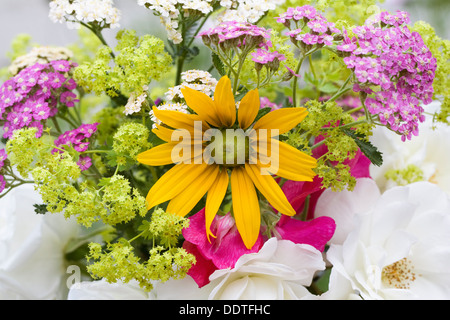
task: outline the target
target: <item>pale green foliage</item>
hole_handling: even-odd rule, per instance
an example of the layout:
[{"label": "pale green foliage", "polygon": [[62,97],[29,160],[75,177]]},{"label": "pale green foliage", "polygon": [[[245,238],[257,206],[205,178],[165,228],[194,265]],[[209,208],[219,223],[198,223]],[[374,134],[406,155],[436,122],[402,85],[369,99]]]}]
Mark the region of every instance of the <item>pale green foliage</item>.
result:
[{"label": "pale green foliage", "polygon": [[133,219],[137,214],[143,217],[147,212],[145,198],[140,195],[138,190],[131,187],[129,181],[120,175],[114,175],[105,186],[103,190],[102,202],[103,206],[108,210],[108,215],[102,217],[103,221],[111,225],[129,221]]},{"label": "pale green foliage", "polygon": [[49,136],[45,135],[40,138],[35,138],[36,128],[22,129],[15,132],[13,138],[7,142],[7,150],[11,163],[23,177],[32,176],[43,201],[47,206],[48,212],[54,213],[63,212],[66,217],[75,216],[78,222],[82,225],[89,227],[96,221],[101,220],[106,223],[113,225],[132,220],[136,215],[143,216],[147,213],[145,198],[140,194],[138,190],[132,187],[127,179],[120,175],[116,174],[109,178],[103,178],[99,184],[90,185],[86,182],[77,188],[76,183],[82,174],[74,158],[67,151],[51,153],[54,147],[53,141]]},{"label": "pale green foliage", "polygon": [[98,127],[97,135],[97,139],[99,144],[103,144],[108,143],[111,138],[118,128],[125,120],[124,111],[124,107],[115,108],[109,107],[105,107],[98,111],[93,117],[93,122],[99,123]]},{"label": "pale green foliage", "polygon": [[422,21],[417,21],[412,28],[412,31],[415,31],[419,33],[423,39],[425,44],[429,48],[433,55],[433,57],[437,59],[437,67],[433,84],[434,94],[434,99],[443,102],[440,110],[436,112],[434,120],[450,125],[450,40],[444,40],[437,36],[433,27],[429,24]]},{"label": "pale green foliage", "polygon": [[135,160],[138,154],[145,150],[150,149],[151,145],[148,141],[149,135],[150,133],[148,128],[144,125],[139,123],[132,122],[128,122],[121,125],[113,137],[113,149],[117,154],[121,155],[125,155],[130,157]]},{"label": "pale green foliage", "polygon": [[141,287],[148,291],[153,289],[152,281],[159,281],[164,282],[172,278],[177,279],[185,277],[190,268],[196,262],[195,257],[182,248],[174,247],[177,243],[183,228],[188,227],[188,219],[165,213],[162,209],[158,209],[153,213],[151,222],[146,221],[139,229],[143,237],[158,237],[160,241],[160,245],[155,245],[148,251],[148,257],[146,261],[136,256],[131,242],[123,238],[114,243],[107,243],[105,251],[99,243],[91,243],[89,246],[90,250],[87,257],[88,261],[96,260],[87,267],[90,274],[97,279],[103,278],[112,283],[119,281],[127,283],[132,280],[137,280]]},{"label": "pale green foliage", "polygon": [[179,236],[184,228],[188,228],[189,224],[189,220],[174,214],[166,213],[163,209],[157,208],[153,213],[150,222],[144,221],[142,226],[138,229],[143,232],[143,234],[146,238],[150,238],[157,239],[159,243],[167,247],[171,247],[175,246],[178,242]]},{"label": "pale green foliage", "polygon": [[118,96],[118,92],[126,93],[143,91],[143,86],[147,85],[153,80],[157,80],[161,79],[170,67],[172,60],[169,54],[164,51],[164,42],[160,39],[154,36],[146,35],[139,38],[134,30],[122,30],[117,35],[118,44],[115,49],[118,53],[113,62],[112,53],[112,49],[106,46],[102,46],[98,50],[94,61],[84,63],[74,69],[74,77],[78,84],[84,88],[87,92],[92,92],[98,95],[105,93],[112,97]]},{"label": "pale green foliage", "polygon": [[[323,185],[325,188],[329,187],[335,190],[341,190],[345,188],[352,189],[355,184],[355,179],[350,173],[350,167],[345,162],[354,158],[359,148],[355,141],[342,130],[341,127],[355,122],[352,116],[346,113],[334,102],[322,103],[315,100],[311,100],[304,105],[308,108],[309,113],[307,117],[301,122],[300,127],[305,133],[302,135],[297,134],[290,138],[287,143],[295,137],[297,144],[304,143],[299,137],[322,137],[321,141],[316,140],[312,143],[323,143],[316,148],[324,148],[321,152],[323,153],[318,160],[318,166],[315,170],[319,177],[323,179]],[[365,133],[367,129],[361,126],[362,130],[355,130]],[[306,146],[305,152],[309,150]],[[360,127],[356,125],[352,127]]]}]

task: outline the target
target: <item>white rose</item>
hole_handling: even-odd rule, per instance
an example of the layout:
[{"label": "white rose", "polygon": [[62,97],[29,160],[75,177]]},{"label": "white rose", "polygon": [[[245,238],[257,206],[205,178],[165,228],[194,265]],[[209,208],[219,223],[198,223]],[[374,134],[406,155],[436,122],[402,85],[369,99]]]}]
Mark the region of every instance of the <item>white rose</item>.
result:
[{"label": "white rose", "polygon": [[128,283],[119,282],[115,283],[109,283],[103,279],[96,281],[85,281],[73,284],[70,289],[68,295],[68,300],[149,300],[149,294],[142,289],[136,281],[131,281]]},{"label": "white rose", "polygon": [[63,299],[67,291],[66,282],[67,277],[64,256],[64,250],[70,239],[77,234],[78,227],[74,221],[66,220],[63,216],[50,214],[40,215],[35,213],[33,204],[42,204],[40,196],[35,192],[33,185],[24,185],[14,189],[0,200],[0,299],[31,299],[35,300],[50,299]]},{"label": "white rose", "polygon": [[310,285],[315,273],[326,268],[321,253],[310,245],[296,244],[290,241],[270,238],[257,253],[243,255],[236,263],[234,268],[217,270],[210,276],[211,283],[206,286],[212,289],[208,299],[227,300],[271,300],[308,299],[313,297],[305,287]]},{"label": "white rose", "polygon": [[[437,124],[435,129],[432,121],[432,117],[428,117],[426,121],[419,126],[419,136],[413,138],[409,141],[402,142],[401,137],[383,127],[377,127],[374,131],[371,141],[383,154],[383,165],[379,167],[371,165],[370,170],[371,177],[376,181],[382,191],[398,185],[405,185],[412,182],[422,181],[428,181],[436,184],[450,195],[450,167],[447,162],[450,157],[450,127],[443,124]],[[413,181],[409,181],[402,178],[413,171],[411,170],[416,170],[420,175]],[[426,107],[426,110],[432,113],[439,108],[440,104],[435,102]],[[385,175],[394,173],[395,178],[389,178]]]},{"label": "white rose", "polygon": [[[347,280],[352,290],[344,290],[342,298],[349,298],[354,289],[363,299],[450,299],[450,293],[450,216],[450,196],[435,185],[427,182],[419,182],[407,186],[391,188],[379,197],[374,205],[368,209],[354,208],[354,228],[342,244],[332,244],[327,252],[327,258],[333,266],[330,284],[330,296],[338,298],[340,288],[332,282]],[[357,185],[357,191],[353,194],[355,203],[373,202],[373,187],[368,183]],[[330,202],[335,208],[335,216],[348,215],[345,211],[347,204],[340,205],[338,201]],[[335,193],[336,197],[351,203],[350,196],[340,197],[339,193]]]}]

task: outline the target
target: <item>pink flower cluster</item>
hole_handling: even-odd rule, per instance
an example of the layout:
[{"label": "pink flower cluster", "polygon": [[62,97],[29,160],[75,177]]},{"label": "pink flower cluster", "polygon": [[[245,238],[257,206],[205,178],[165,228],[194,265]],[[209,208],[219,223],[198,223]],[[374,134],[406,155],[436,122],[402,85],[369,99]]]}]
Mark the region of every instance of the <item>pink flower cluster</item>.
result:
[{"label": "pink flower cluster", "polygon": [[266,47],[271,46],[271,42],[266,39],[270,39],[270,32],[266,29],[249,23],[233,21],[225,21],[215,27],[199,33],[198,37],[201,37],[204,43],[208,46],[212,44],[219,47],[223,50],[227,50],[231,48],[240,48],[244,51],[244,48]]},{"label": "pink flower cluster", "polygon": [[287,11],[276,18],[278,23],[281,23],[291,30],[286,34],[291,37],[294,44],[300,43],[300,45],[308,50],[315,45],[321,46],[325,45],[329,46],[333,44],[334,38],[334,34],[340,33],[340,30],[336,28],[334,23],[329,22],[313,7],[309,5],[294,8],[290,7]]},{"label": "pink flower cluster", "polygon": [[[56,139],[54,143],[58,148],[62,148],[65,146],[72,146],[75,150],[79,152],[83,152],[87,150],[89,146],[90,142],[89,140],[97,130],[98,123],[94,123],[92,124],[82,124],[79,128],[65,132]],[[78,164],[81,170],[85,170],[89,169],[92,164],[91,158],[87,156],[81,156],[79,159]],[[57,149],[54,149],[53,152],[61,152]]]},{"label": "pink flower cluster", "polygon": [[424,110],[421,104],[427,105],[432,102],[433,92],[433,82],[437,66],[437,62],[419,34],[415,32],[411,32],[405,24],[409,22],[408,14],[404,12],[399,12],[395,15],[384,12],[379,15],[378,19],[367,21],[365,25],[356,27],[352,30],[356,37],[350,38],[345,32],[343,42],[336,48],[345,56],[344,61],[349,69],[353,69],[357,82],[354,88],[356,92],[362,91],[369,95],[365,102],[369,112],[374,115],[378,115],[380,123],[388,127],[402,136],[402,140],[411,139],[413,135],[418,135],[418,129],[419,123],[425,121]]},{"label": "pink flower cluster", "polygon": [[73,107],[77,96],[73,91],[77,86],[74,80],[69,77],[69,71],[77,65],[72,62],[64,60],[59,60],[44,64],[38,63],[21,70],[18,74],[4,82],[0,88],[0,120],[4,120],[4,138],[11,138],[15,130],[25,127],[34,127],[38,128],[37,137],[41,136],[44,122],[49,118],[54,117],[58,111],[58,104],[64,105],[68,107]]},{"label": "pink flower cluster", "polygon": [[282,61],[286,60],[285,56],[284,55],[277,52],[278,51],[271,52],[266,49],[262,48],[258,48],[256,51],[251,54],[252,56],[252,61],[254,61],[257,66],[257,69],[259,69],[263,66],[266,66],[268,69],[273,70],[278,70],[280,61]]},{"label": "pink flower cluster", "polygon": [[[7,154],[5,150],[6,149],[1,149],[0,152],[0,173],[1,173],[3,166],[4,168],[5,161],[7,158]],[[3,175],[0,174],[0,193],[4,191],[6,184],[6,182]]]}]

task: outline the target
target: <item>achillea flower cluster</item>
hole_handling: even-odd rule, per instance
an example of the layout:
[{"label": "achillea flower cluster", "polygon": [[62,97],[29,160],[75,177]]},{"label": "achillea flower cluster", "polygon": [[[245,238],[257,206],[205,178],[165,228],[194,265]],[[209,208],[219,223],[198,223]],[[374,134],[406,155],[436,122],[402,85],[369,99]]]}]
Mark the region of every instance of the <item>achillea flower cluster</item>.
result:
[{"label": "achillea flower cluster", "polygon": [[142,105],[145,101],[147,97],[147,94],[148,86],[144,86],[143,91],[145,92],[139,93],[133,92],[130,96],[127,103],[124,108],[124,114],[129,115],[140,112],[141,110]]},{"label": "achillea flower cluster", "polygon": [[58,104],[73,108],[77,96],[73,91],[77,86],[76,82],[68,74],[76,64],[72,62],[64,60],[58,60],[43,64],[37,63],[22,70],[15,76],[4,82],[0,89],[0,119],[4,119],[4,133],[3,137],[10,139],[16,130],[26,127],[37,127],[37,136],[40,137],[43,130],[43,124],[47,119],[55,116],[58,112]]},{"label": "achillea flower cluster", "polygon": [[433,92],[433,82],[437,65],[436,59],[425,45],[419,33],[410,31],[406,24],[410,21],[406,12],[398,12],[395,16],[383,11],[376,20],[368,20],[365,25],[356,27],[352,30],[355,35],[352,39],[344,33],[344,42],[336,48],[345,56],[344,61],[349,69],[353,70],[357,80],[353,91],[361,91],[369,95],[365,102],[370,113],[378,116],[380,123],[401,135],[403,141],[411,139],[412,135],[418,135],[418,125],[425,120],[424,110],[421,104],[427,105],[432,102]]},{"label": "achillea flower cluster", "polygon": [[[98,123],[92,124],[82,124],[78,129],[70,130],[65,132],[57,138],[54,142],[57,148],[64,148],[64,146],[70,146],[74,148],[77,152],[83,152],[87,150],[89,146],[90,142],[89,140],[94,134],[97,130]],[[92,160],[87,156],[81,156],[77,163],[82,171],[89,169],[92,164]],[[52,151],[57,152],[61,151],[56,148]]]},{"label": "achillea flower cluster", "polygon": [[252,59],[255,63],[256,69],[258,70],[265,66],[270,70],[278,70],[280,62],[281,61],[286,60],[286,57],[282,54],[277,51],[271,52],[265,49],[261,48],[260,48],[251,54],[252,55]]},{"label": "achillea flower cluster", "polygon": [[102,28],[115,28],[119,27],[120,11],[113,6],[113,0],[52,0],[50,3],[50,7],[49,18],[54,22],[62,23],[66,22],[68,27],[72,29],[80,28],[80,24],[94,24]]},{"label": "achillea flower cluster", "polygon": [[24,55],[19,56],[15,59],[8,68],[8,70],[13,76],[23,69],[38,63],[41,64],[46,64],[52,61],[61,60],[69,60],[73,57],[73,53],[68,49],[64,47],[57,47],[44,46],[40,47],[35,47],[31,49],[31,51]]},{"label": "achillea flower cluster", "polygon": [[5,160],[7,159],[7,154],[5,150],[6,149],[1,149],[0,152],[0,193],[3,192],[6,186],[6,182],[3,175],[1,174],[2,168],[3,168],[5,164]]},{"label": "achillea flower cluster", "polygon": [[277,22],[285,25],[290,30],[287,34],[295,45],[299,44],[308,51],[313,45],[325,45],[329,46],[333,44],[334,38],[333,34],[337,34],[341,32],[336,28],[334,23],[328,21],[313,7],[309,5],[305,5],[305,6],[293,8],[294,7],[289,8],[286,12],[277,17]]},{"label": "achillea flower cluster", "polygon": [[249,23],[232,21],[227,21],[221,23],[215,27],[199,33],[199,37],[201,37],[205,45],[219,47],[226,52],[229,49],[239,47],[242,51],[247,50],[251,50],[252,48],[271,47],[270,38],[270,31]]},{"label": "achillea flower cluster", "polygon": [[169,41],[170,40],[175,44],[180,44],[183,40],[182,34],[180,31],[180,27],[179,20],[183,20],[183,16],[190,16],[188,17],[205,15],[213,11],[213,8],[211,4],[212,0],[170,0],[166,1],[154,0],[138,0],[138,5],[147,7],[160,17],[161,22],[164,26],[166,30]]},{"label": "achillea flower cluster", "polygon": [[258,22],[266,13],[277,8],[277,6],[282,5],[286,0],[221,0],[219,4],[227,9],[219,16],[219,21],[234,21],[254,23]]}]

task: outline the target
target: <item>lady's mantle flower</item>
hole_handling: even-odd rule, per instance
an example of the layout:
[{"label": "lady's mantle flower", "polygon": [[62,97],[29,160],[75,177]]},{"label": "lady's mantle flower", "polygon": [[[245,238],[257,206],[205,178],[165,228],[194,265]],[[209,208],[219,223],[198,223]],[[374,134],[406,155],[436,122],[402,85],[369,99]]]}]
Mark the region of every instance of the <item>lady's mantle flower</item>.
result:
[{"label": "lady's mantle flower", "polygon": [[[188,214],[203,196],[208,193],[206,201],[206,228],[209,238],[211,234],[210,225],[223,200],[230,181],[231,185],[234,217],[240,234],[247,248],[251,248],[257,240],[260,230],[260,208],[255,186],[280,213],[294,216],[295,212],[289,203],[278,184],[270,174],[276,174],[291,180],[310,181],[315,175],[312,169],[316,166],[316,160],[294,148],[273,138],[290,130],[307,116],[307,111],[303,108],[283,108],[271,112],[254,122],[261,105],[258,90],[251,90],[241,101],[237,112],[230,79],[226,76],[221,78],[216,87],[213,100],[205,94],[189,88],[181,89],[187,104],[196,114],[186,114],[175,111],[153,109],[154,115],[168,127],[159,126],[153,130],[156,135],[167,142],[138,155],[138,161],[144,164],[155,166],[171,164],[175,162],[173,157],[174,149],[180,143],[171,140],[177,128],[189,133],[201,131],[182,143],[187,143],[188,149],[194,148],[194,154],[184,153],[176,160],[177,164],[161,177],[150,190],[147,197],[149,209],[159,204],[171,200],[166,211],[182,216]],[[217,154],[208,155],[205,149],[212,149],[211,142],[205,134],[206,130],[215,128],[226,136],[226,129],[238,128],[243,131],[252,128],[256,133],[255,139],[258,145],[266,143],[266,147],[252,150],[242,145],[238,147],[233,138],[215,142],[214,149]],[[277,166],[264,165],[261,159],[269,159],[276,148],[279,148]],[[200,142],[200,149],[195,147]],[[267,147],[268,143],[275,148]],[[267,174],[261,174],[265,169]],[[230,178],[227,171],[231,172]]]},{"label": "lady's mantle flower", "polygon": [[4,190],[6,186],[6,181],[4,177],[1,173],[3,167],[4,167],[6,159],[7,159],[7,154],[5,149],[1,149],[0,152],[0,192],[1,194]]},{"label": "lady's mantle flower", "polygon": [[[450,197],[438,187],[428,182],[420,182],[402,187],[395,187],[380,195],[374,181],[367,179],[365,183],[357,185],[355,192],[349,193],[343,198],[340,193],[330,193],[326,199],[327,204],[324,203],[322,214],[331,215],[335,218],[338,230],[341,224],[352,224],[353,226],[342,244],[332,243],[327,253],[327,258],[333,266],[331,279],[345,281],[364,299],[448,299],[450,295],[450,281],[448,265],[450,261]],[[349,297],[341,294],[341,298]],[[330,287],[335,287],[331,282]]]}]

